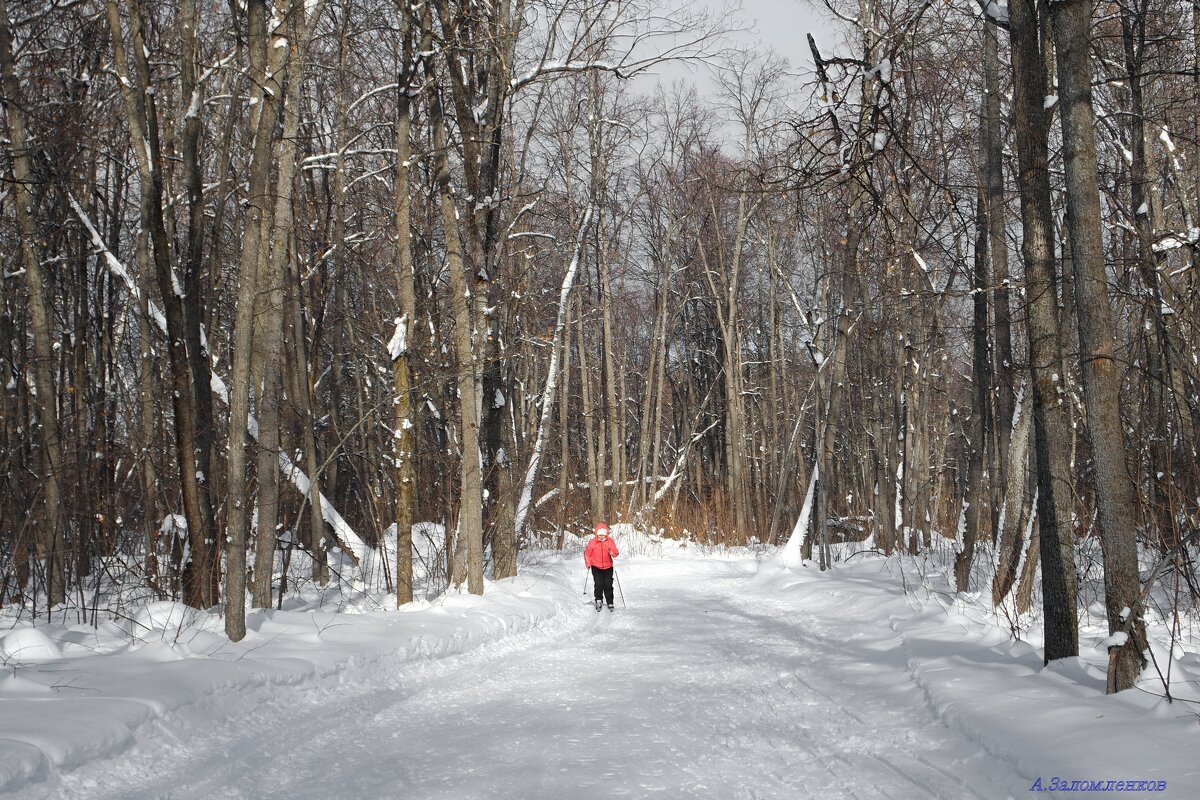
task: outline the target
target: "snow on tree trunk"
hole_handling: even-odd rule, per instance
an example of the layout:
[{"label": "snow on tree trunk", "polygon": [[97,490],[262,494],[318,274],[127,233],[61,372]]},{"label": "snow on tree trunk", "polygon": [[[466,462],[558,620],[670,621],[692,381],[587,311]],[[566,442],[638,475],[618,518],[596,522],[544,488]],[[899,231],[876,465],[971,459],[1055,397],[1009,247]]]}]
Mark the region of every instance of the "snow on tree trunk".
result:
[{"label": "snow on tree trunk", "polygon": [[555,404],[559,366],[559,354],[562,347],[569,298],[579,266],[579,260],[585,233],[589,225],[592,213],[592,206],[586,209],[578,231],[572,258],[562,284],[555,328],[552,340],[550,363],[542,396],[542,407],[537,437],[522,487],[514,522],[515,534],[519,538],[524,531],[528,519],[533,487],[535,481]]},{"label": "snow on tree trunk", "polygon": [[779,556],[780,563],[786,568],[795,568],[803,566],[804,561],[801,555],[801,548],[809,528],[816,485],[819,477],[819,461],[814,466],[806,494],[799,517],[786,544],[781,550]]}]

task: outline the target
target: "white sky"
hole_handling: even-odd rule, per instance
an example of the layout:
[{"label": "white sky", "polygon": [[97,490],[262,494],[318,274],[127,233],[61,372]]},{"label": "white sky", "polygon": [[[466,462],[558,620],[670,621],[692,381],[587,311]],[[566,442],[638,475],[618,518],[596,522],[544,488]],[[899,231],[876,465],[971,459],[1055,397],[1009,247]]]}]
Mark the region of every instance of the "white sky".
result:
[{"label": "white sky", "polygon": [[[740,0],[740,8],[732,12],[731,19],[740,29],[728,36],[728,46],[744,49],[770,49],[788,61],[790,71],[805,78],[812,71],[812,58],[806,35],[812,32],[822,53],[829,55],[841,45],[843,35],[836,26],[840,24],[825,8],[820,0]],[[695,84],[701,96],[713,93],[713,84],[707,70],[694,64],[686,65],[677,63],[660,67],[642,79],[651,88],[656,82],[665,86],[677,81]],[[719,14],[730,6],[721,0],[706,0],[713,14]]]},{"label": "white sky", "polygon": [[758,41],[787,58],[793,69],[809,70],[813,64],[806,37],[811,31],[823,53],[830,53],[840,42],[841,35],[834,27],[836,21],[819,0],[742,0],[742,11],[740,16],[756,29],[754,33],[742,34],[737,38],[751,43]]}]

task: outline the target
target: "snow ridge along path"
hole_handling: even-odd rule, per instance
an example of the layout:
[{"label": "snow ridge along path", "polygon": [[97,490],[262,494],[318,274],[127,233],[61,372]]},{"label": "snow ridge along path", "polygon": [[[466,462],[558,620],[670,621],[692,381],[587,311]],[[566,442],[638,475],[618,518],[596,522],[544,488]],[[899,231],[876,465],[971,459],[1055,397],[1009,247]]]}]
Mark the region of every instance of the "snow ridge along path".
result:
[{"label": "snow ridge along path", "polygon": [[[380,616],[399,623],[367,642],[347,619],[342,636],[363,648],[356,656],[294,679],[249,680],[223,673],[211,690],[149,717],[128,739],[18,783],[12,798],[292,798],[530,798],[814,798],[988,800],[1015,797],[1133,797],[1129,794],[1033,793],[1029,789],[1036,779],[1163,779],[1169,786],[1153,798],[1194,797],[1200,774],[1194,764],[1195,720],[1178,721],[1099,694],[1085,668],[1043,670],[1032,648],[965,627],[951,615],[931,612],[902,591],[878,564],[790,571],[746,556],[634,560],[617,566],[629,606],[610,614],[580,602],[581,569],[572,556],[542,565],[543,573],[488,586],[497,599],[461,597],[407,614]],[[465,607],[498,618],[523,597],[545,612],[525,624],[511,618],[481,637],[420,622]],[[338,632],[334,621],[321,636],[288,644],[296,659],[316,657]],[[252,674],[257,659],[279,665],[277,640],[244,654],[235,664]],[[0,690],[0,757],[6,745],[5,698]],[[415,629],[430,630],[418,649],[412,641]],[[202,670],[205,659],[184,659]]]}]

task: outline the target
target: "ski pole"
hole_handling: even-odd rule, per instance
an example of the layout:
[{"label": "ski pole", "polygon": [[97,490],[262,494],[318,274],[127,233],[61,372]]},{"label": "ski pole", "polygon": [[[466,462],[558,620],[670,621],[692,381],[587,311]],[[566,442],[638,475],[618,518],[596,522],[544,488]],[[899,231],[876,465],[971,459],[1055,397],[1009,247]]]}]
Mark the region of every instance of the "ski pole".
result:
[{"label": "ski pole", "polygon": [[585,583],[583,589],[583,593],[586,597],[588,579],[590,576],[590,569],[585,566]]},{"label": "ski pole", "polygon": [[621,600],[623,609],[627,608],[623,595],[623,591],[620,584],[619,579],[615,570],[615,564],[613,570],[613,576],[616,583]]}]

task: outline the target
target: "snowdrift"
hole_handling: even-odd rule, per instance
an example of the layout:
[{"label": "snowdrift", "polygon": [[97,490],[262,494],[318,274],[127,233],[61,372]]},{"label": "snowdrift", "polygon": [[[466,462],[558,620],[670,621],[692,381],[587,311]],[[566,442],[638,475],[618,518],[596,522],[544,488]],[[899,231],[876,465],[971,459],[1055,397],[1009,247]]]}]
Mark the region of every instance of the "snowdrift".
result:
[{"label": "snowdrift", "polygon": [[578,586],[568,586],[554,556],[537,572],[532,570],[516,578],[487,583],[484,597],[449,592],[433,601],[421,600],[397,610],[382,610],[383,597],[339,603],[340,611],[321,607],[321,598],[289,599],[282,610],[259,610],[248,613],[246,638],[238,644],[227,641],[220,616],[168,602],[150,603],[130,619],[90,626],[5,621],[0,631],[0,793],[43,779],[53,770],[66,770],[121,750],[137,738],[147,724],[201,703],[231,714],[240,712],[253,696],[326,681],[371,680],[371,673],[396,670],[467,651],[507,637],[564,630],[590,619],[579,601]]}]

